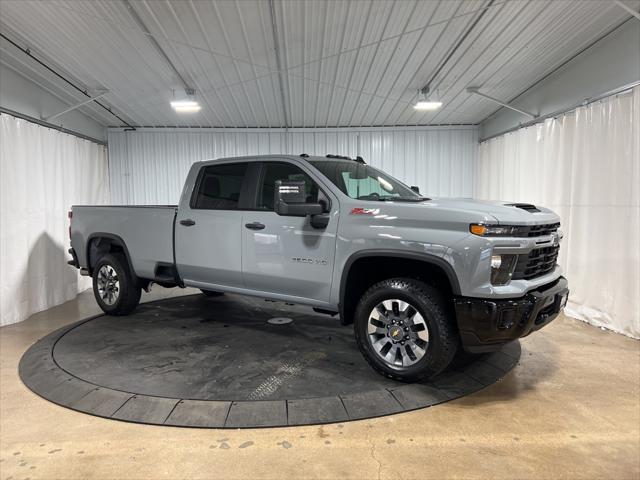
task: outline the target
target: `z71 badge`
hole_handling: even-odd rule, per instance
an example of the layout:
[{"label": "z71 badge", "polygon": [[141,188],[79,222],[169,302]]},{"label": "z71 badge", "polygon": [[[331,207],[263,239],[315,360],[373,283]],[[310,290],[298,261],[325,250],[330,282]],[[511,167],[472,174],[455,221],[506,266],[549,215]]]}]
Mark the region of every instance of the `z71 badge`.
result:
[{"label": "z71 badge", "polygon": [[308,258],[298,257],[292,257],[291,259],[293,262],[300,263],[318,265],[327,265],[327,260],[321,259]]}]

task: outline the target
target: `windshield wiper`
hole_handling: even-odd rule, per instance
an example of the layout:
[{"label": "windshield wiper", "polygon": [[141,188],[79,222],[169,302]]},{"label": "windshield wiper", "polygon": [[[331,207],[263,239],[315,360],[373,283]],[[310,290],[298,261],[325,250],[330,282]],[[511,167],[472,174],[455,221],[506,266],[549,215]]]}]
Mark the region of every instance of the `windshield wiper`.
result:
[{"label": "windshield wiper", "polygon": [[382,197],[374,195],[375,196],[367,195],[363,195],[365,196],[361,196],[354,198],[357,200],[376,201],[384,201],[391,200],[391,198],[389,197]]},{"label": "windshield wiper", "polygon": [[385,199],[390,201],[409,202],[418,202],[430,200],[429,198],[425,197],[388,197]]},{"label": "windshield wiper", "polygon": [[390,196],[386,197],[378,196],[370,196],[369,195],[365,196],[357,197],[356,200],[379,201],[383,202],[387,201],[410,202],[418,202],[431,200],[430,198],[424,197],[408,197],[396,196],[398,197]]}]

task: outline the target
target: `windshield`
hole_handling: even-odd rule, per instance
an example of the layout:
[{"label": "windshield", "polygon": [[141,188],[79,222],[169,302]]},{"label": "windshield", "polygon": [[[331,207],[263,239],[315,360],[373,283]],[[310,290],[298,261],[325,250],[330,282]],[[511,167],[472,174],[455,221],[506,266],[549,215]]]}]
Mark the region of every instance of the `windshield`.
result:
[{"label": "windshield", "polygon": [[392,177],[368,165],[352,161],[312,161],[311,164],[320,171],[345,194],[352,198],[360,200],[387,201],[385,200],[418,201],[425,200],[422,196]]}]

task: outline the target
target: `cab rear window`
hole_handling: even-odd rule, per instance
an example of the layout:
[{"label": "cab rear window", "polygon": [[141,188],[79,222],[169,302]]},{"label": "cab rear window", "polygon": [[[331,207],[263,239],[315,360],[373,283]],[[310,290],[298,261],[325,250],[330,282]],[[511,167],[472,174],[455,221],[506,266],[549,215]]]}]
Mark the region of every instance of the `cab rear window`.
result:
[{"label": "cab rear window", "polygon": [[212,165],[204,167],[200,177],[196,195],[192,203],[192,208],[199,209],[224,210],[237,210],[239,207],[239,202],[244,178],[247,167],[247,163],[237,163],[239,164],[217,165]]}]

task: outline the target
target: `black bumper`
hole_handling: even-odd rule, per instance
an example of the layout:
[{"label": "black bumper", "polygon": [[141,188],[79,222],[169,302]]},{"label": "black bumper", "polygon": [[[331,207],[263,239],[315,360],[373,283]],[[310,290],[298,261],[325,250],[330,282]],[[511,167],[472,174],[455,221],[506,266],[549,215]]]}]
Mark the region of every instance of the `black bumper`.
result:
[{"label": "black bumper", "polygon": [[525,336],[543,327],[556,318],[559,313],[565,306],[569,291],[567,280],[562,277],[552,283],[530,292],[523,297],[515,299],[495,300],[478,298],[460,297],[455,299],[455,308],[462,343],[464,350],[475,353],[495,350],[505,343]]}]

